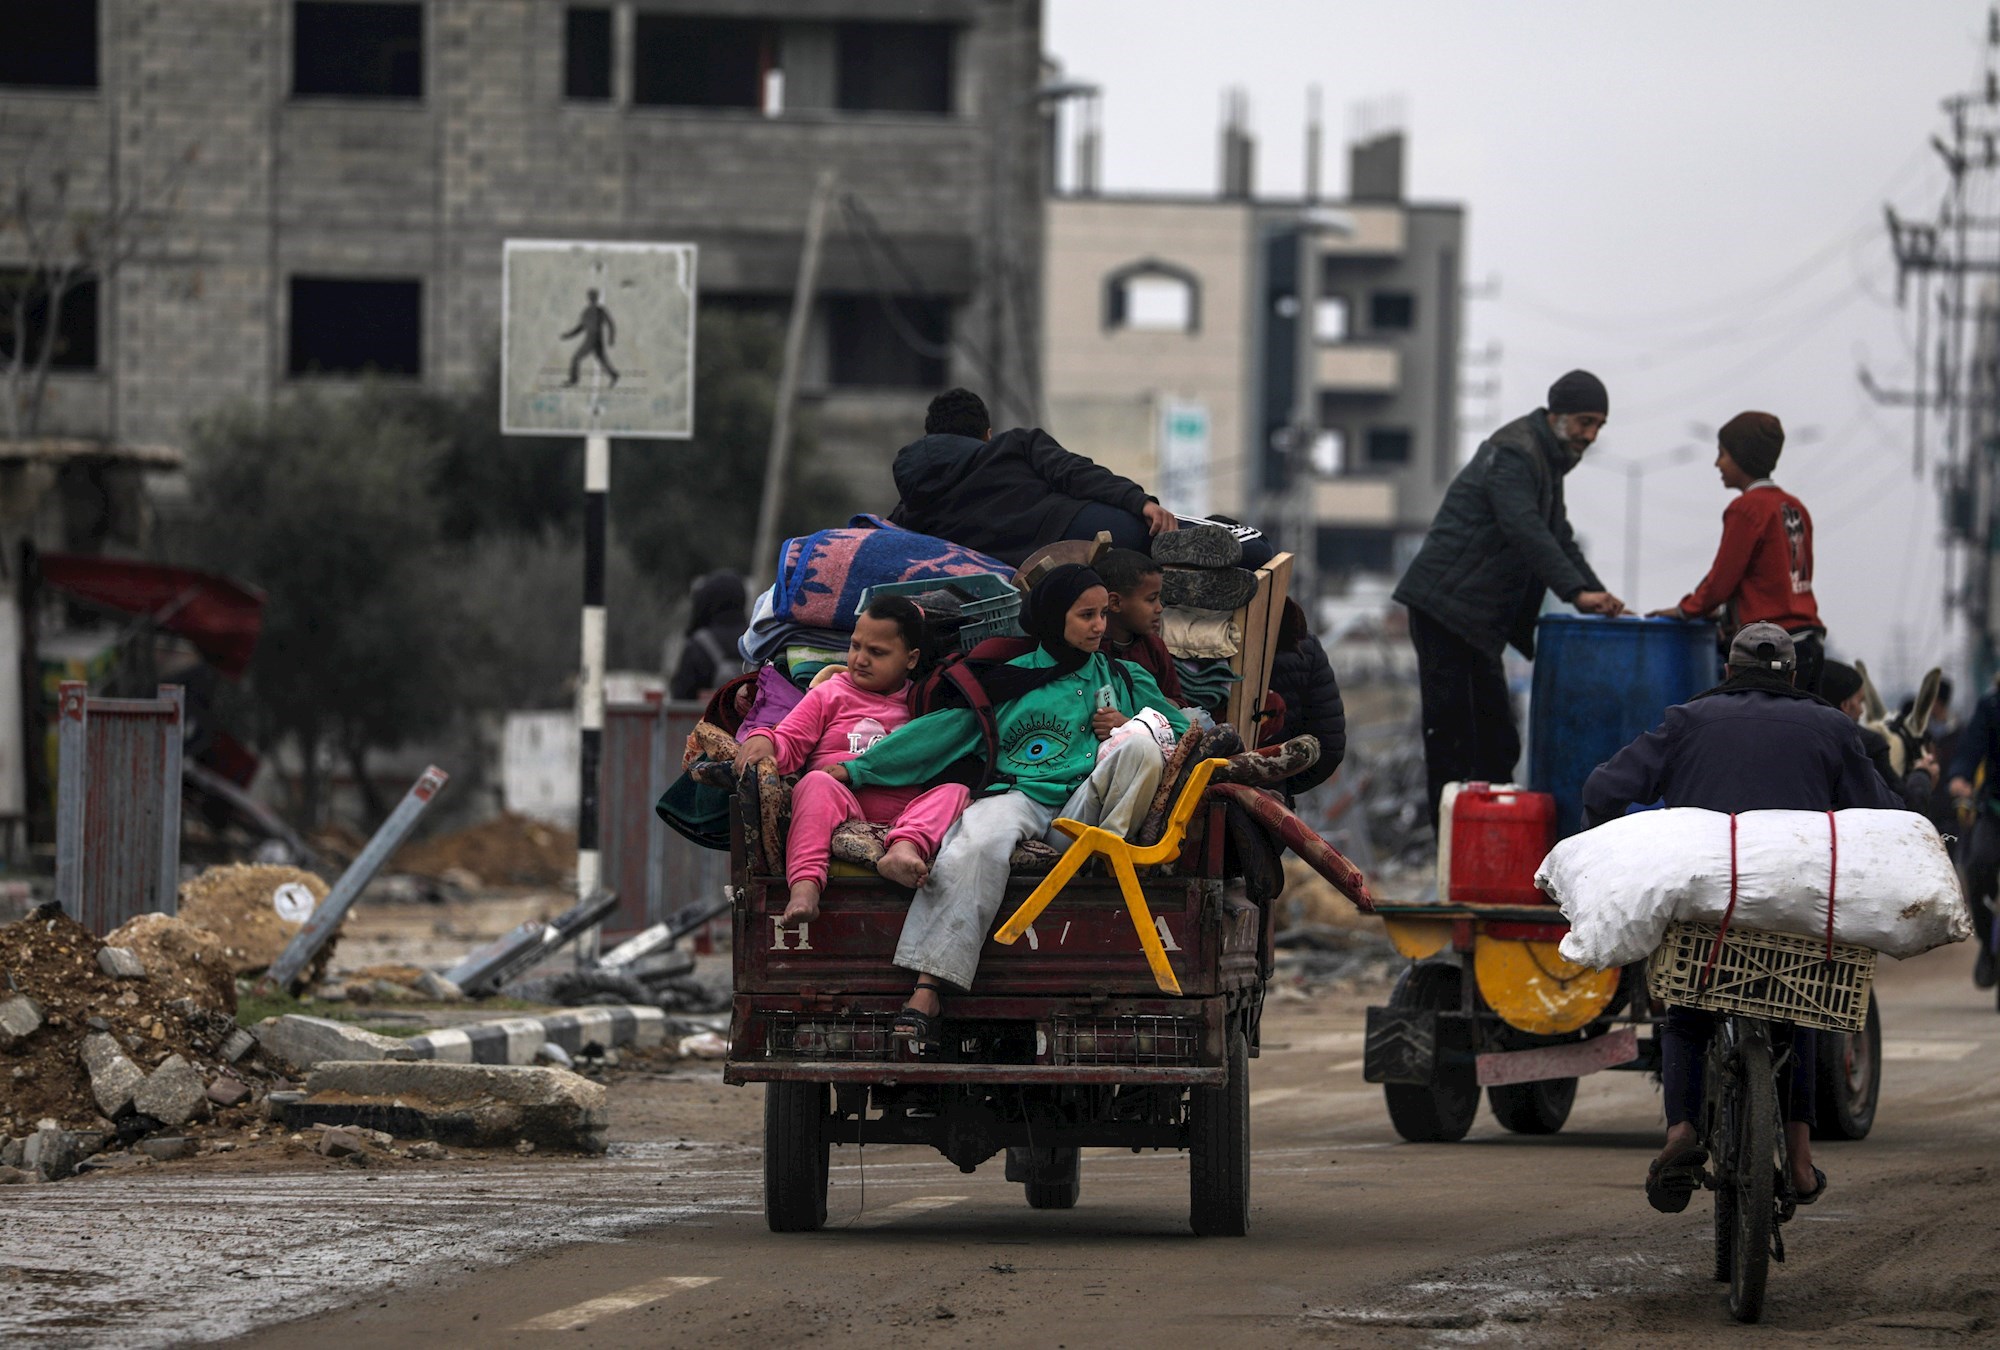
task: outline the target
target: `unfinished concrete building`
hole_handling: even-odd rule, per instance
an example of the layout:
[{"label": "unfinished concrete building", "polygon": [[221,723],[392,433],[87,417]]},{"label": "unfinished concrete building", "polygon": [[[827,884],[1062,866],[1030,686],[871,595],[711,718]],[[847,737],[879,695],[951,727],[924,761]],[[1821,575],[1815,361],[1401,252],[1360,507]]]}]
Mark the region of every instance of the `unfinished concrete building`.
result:
[{"label": "unfinished concrete building", "polygon": [[[267,399],[293,381],[351,381],[365,374],[451,385],[475,380],[497,354],[502,241],[508,237],[685,240],[699,244],[702,305],[784,308],[794,288],[807,205],[820,170],[831,169],[859,209],[834,211],[802,386],[830,449],[866,501],[893,504],[887,466],[939,386],[961,379],[1018,408],[1036,364],[1045,132],[1038,0],[302,0],[225,0],[164,4],[126,0],[0,1],[0,166],[66,174],[71,207],[124,220],[127,243],[112,264],[83,277],[54,315],[31,306],[30,341],[54,322],[60,339],[39,422],[42,433],[175,444],[192,416],[229,399]],[[43,263],[16,235],[0,235],[0,287],[33,288]]]}]

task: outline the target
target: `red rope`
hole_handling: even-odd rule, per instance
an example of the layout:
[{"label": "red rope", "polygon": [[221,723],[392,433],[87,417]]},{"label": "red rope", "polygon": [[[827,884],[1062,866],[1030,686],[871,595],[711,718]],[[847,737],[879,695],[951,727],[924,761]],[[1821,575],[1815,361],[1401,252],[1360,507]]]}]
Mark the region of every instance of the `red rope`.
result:
[{"label": "red rope", "polygon": [[1833,958],[1835,898],[1837,875],[1837,826],[1835,812],[1829,809],[1828,813],[1830,842],[1830,868],[1827,907],[1826,940],[1826,959],[1830,962]]},{"label": "red rope", "polygon": [[1702,990],[1707,987],[1720,952],[1737,903],[1738,891],[1737,814],[1730,813],[1730,826],[1731,875],[1729,900],[1710,954],[1697,987]]}]

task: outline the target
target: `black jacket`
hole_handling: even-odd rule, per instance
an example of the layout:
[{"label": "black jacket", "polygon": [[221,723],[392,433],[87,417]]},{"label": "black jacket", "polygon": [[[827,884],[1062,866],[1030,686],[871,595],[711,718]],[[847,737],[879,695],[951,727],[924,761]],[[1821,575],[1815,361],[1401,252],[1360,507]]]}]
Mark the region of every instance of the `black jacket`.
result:
[{"label": "black jacket", "polygon": [[1933,786],[1932,776],[1922,769],[1912,768],[1899,777],[1894,770],[1889,739],[1881,733],[1867,727],[1858,727],[1863,746],[1880,777],[1902,800],[1907,809],[1921,813],[1926,811]]},{"label": "black jacket", "polygon": [[1151,498],[1139,485],[1069,451],[1041,429],[1013,429],[983,443],[967,436],[930,434],[901,449],[892,469],[901,499],[888,518],[897,525],[983,552],[1017,567],[1038,547],[1061,538],[1086,503],[1098,502],[1140,515]]},{"label": "black jacket", "polygon": [[1423,611],[1472,646],[1497,657],[1509,642],[1532,658],[1535,624],[1545,589],[1567,602],[1581,592],[1604,589],[1578,547],[1566,515],[1562,479],[1574,463],[1549,426],[1545,409],[1539,409],[1495,431],[1451,483],[1420,549],[1393,594],[1395,601]]},{"label": "black jacket", "polygon": [[2000,689],[1981,697],[1976,703],[1970,718],[1959,735],[1951,757],[1944,763],[1947,778],[1963,778],[1969,782],[1977,780],[1982,764],[1987,772],[1978,789],[1981,803],[1991,804],[2000,792]]},{"label": "black jacket", "polygon": [[1637,738],[1591,774],[1583,788],[1583,824],[1587,829],[1624,815],[1628,807],[1663,799],[1668,807],[1694,807],[1730,813],[1771,809],[1822,811],[1856,807],[1899,810],[1904,804],[1877,772],[1863,746],[1858,727],[1842,713],[1812,696],[1727,686],[1668,709],[1662,726]]},{"label": "black jacket", "polygon": [[1320,755],[1313,767],[1285,780],[1285,788],[1293,794],[1302,794],[1330,779],[1344,758],[1346,743],[1344,705],[1334,671],[1320,641],[1308,631],[1290,645],[1281,644],[1274,658],[1268,686],[1283,698],[1285,705],[1282,740],[1306,733],[1319,739]]}]

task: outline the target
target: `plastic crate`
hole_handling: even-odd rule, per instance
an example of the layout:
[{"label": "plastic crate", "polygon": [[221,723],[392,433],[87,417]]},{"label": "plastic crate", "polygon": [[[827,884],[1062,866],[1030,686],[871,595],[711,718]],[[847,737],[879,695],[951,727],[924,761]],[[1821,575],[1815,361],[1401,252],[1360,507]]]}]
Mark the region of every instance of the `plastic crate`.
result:
[{"label": "plastic crate", "polygon": [[1864,1025],[1877,953],[1873,949],[1835,942],[1828,960],[1826,940],[1731,926],[1704,989],[1700,984],[1721,929],[1718,925],[1698,922],[1671,923],[1648,965],[1648,990],[1655,1001],[1725,1013],[1737,1013],[1814,1028],[1858,1032]]},{"label": "plastic crate", "polygon": [[861,592],[856,612],[863,611],[874,598],[885,595],[915,595],[937,590],[950,590],[970,598],[962,601],[959,640],[961,650],[969,650],[980,641],[993,637],[1020,636],[1019,613],[1024,596],[1007,575],[996,573],[978,573],[968,575],[879,584]]}]

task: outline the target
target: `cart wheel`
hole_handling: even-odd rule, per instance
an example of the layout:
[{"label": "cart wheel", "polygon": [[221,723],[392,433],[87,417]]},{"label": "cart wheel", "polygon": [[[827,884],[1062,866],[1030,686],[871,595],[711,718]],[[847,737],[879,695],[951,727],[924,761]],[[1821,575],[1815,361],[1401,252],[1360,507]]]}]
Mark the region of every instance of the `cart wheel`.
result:
[{"label": "cart wheel", "polygon": [[1879,1010],[1871,988],[1865,1026],[1858,1034],[1822,1030],[1817,1037],[1817,1120],[1813,1128],[1813,1137],[1850,1140],[1866,1139],[1873,1127],[1880,1087],[1881,1063],[1881,1026]]},{"label": "cart wheel", "polygon": [[[1438,1063],[1429,1084],[1384,1084],[1385,1101],[1392,1124],[1400,1136],[1411,1142],[1453,1142],[1465,1137],[1477,1112],[1480,1095],[1473,1066]],[[1443,964],[1417,964],[1406,970],[1389,998],[1390,1007],[1448,1011],[1460,1007],[1461,971],[1456,967]]]},{"label": "cart wheel", "polygon": [[1553,1135],[1562,1129],[1574,1104],[1578,1082],[1576,1077],[1519,1084],[1491,1087],[1487,1090],[1488,1104],[1497,1121],[1510,1132],[1527,1135]]},{"label": "cart wheel", "polygon": [[1080,1148],[1058,1148],[1050,1150],[1052,1165],[1047,1171],[1056,1172],[1066,1168],[1066,1179],[1058,1180],[1028,1181],[1023,1183],[1028,1206],[1040,1210],[1074,1209],[1080,1194]]},{"label": "cart wheel", "polygon": [[1205,1236],[1240,1236],[1247,1233],[1250,1177],[1248,1058],[1246,1039],[1240,1030],[1230,1031],[1226,1055],[1227,1081],[1223,1086],[1191,1088],[1189,1109],[1190,1223],[1195,1234]]},{"label": "cart wheel", "polygon": [[825,1224],[830,1145],[827,1137],[828,1087],[825,1083],[767,1082],[765,1092],[764,1184],[767,1225],[772,1232],[815,1232]]}]

